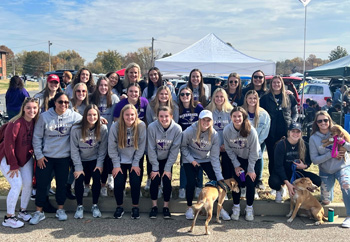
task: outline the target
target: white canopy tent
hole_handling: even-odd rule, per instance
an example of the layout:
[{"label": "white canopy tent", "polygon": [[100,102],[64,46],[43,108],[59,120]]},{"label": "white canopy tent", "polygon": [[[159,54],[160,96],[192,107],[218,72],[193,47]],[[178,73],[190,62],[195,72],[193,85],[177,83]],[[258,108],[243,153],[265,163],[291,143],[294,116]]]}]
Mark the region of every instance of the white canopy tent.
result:
[{"label": "white canopy tent", "polygon": [[216,36],[215,34],[211,33],[192,45],[180,52],[168,57],[160,59],[155,61],[155,66],[159,68],[164,73],[168,73],[189,74],[191,70],[196,68],[201,70],[205,74],[226,75],[230,73],[235,72],[241,75],[251,75],[256,70],[260,69],[267,75],[274,75],[276,70],[276,64],[272,61],[262,60],[248,56],[244,54],[227,44]]}]

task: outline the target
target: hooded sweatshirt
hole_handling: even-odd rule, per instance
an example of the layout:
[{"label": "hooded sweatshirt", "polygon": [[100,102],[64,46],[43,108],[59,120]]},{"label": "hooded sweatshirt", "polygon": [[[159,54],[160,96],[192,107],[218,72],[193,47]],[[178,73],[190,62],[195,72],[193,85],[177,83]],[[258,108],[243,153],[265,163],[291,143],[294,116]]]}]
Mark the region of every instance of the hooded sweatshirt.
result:
[{"label": "hooded sweatshirt", "polygon": [[254,170],[255,164],[259,157],[260,148],[257,134],[255,129],[252,125],[250,134],[246,137],[242,137],[239,132],[235,129],[233,123],[225,127],[223,132],[225,149],[233,164],[235,168],[241,165],[237,158],[238,157],[244,159],[248,159],[248,172],[255,172]]},{"label": "hooded sweatshirt", "polygon": [[119,148],[118,143],[118,131],[120,122],[119,120],[113,124],[110,130],[108,140],[108,153],[113,163],[113,168],[120,168],[120,164],[132,164],[132,166],[138,167],[140,160],[144,154],[146,143],[146,138],[147,132],[145,123],[141,121],[138,125],[138,149],[135,149],[134,144],[134,128],[127,128],[127,143],[125,148]]},{"label": "hooded sweatshirt", "polygon": [[223,135],[223,131],[226,125],[227,126],[231,121],[230,112],[219,111],[219,110],[215,108],[216,109],[212,112],[213,114],[213,127],[218,133],[220,141],[220,146],[224,144]]},{"label": "hooded sweatshirt", "polygon": [[119,101],[118,95],[112,94],[111,99],[112,97],[112,105],[109,107],[107,107],[107,100],[106,96],[101,96],[100,101],[100,105],[99,103],[98,108],[100,112],[101,117],[105,118],[108,122],[107,126],[109,130],[113,122],[113,113],[115,106]]},{"label": "hooded sweatshirt", "polygon": [[[157,115],[154,111],[150,103],[147,105],[146,112],[146,120],[149,125],[157,119]],[[178,106],[174,103],[173,116],[173,120],[177,123],[178,123],[179,117],[179,110]]]},{"label": "hooded sweatshirt", "polygon": [[180,149],[182,134],[181,126],[176,123],[172,120],[170,125],[165,131],[164,129],[158,120],[155,121],[148,126],[148,154],[149,160],[152,166],[152,171],[159,171],[159,164],[158,160],[163,160],[167,159],[165,166],[164,171],[171,172],[171,166],[175,163]]},{"label": "hooded sweatshirt", "polygon": [[35,125],[33,137],[33,146],[35,155],[38,160],[44,157],[57,158],[65,158],[70,156],[70,132],[73,125],[81,121],[82,117],[81,115],[75,112],[68,108],[62,115],[58,115],[54,109],[55,108],[50,108],[49,110],[41,114],[36,124]]},{"label": "hooded sweatshirt", "polygon": [[219,161],[220,149],[220,143],[219,134],[212,127],[212,134],[210,142],[209,139],[209,129],[201,133],[199,142],[197,142],[196,138],[198,127],[198,121],[193,124],[183,132],[181,147],[181,151],[184,163],[191,163],[194,161],[201,163],[210,162],[212,166],[216,176],[217,180],[222,180],[223,178],[221,171],[220,160]]},{"label": "hooded sweatshirt", "polygon": [[[323,148],[322,140],[329,139],[331,136],[331,131],[326,134],[322,134],[322,133],[318,131],[310,137],[309,143],[310,155],[311,161],[315,164],[319,165],[320,170],[326,173],[333,174],[345,167],[350,165],[350,160],[349,153],[345,151],[345,159],[340,159],[332,158],[331,154],[333,145],[328,146]],[[344,146],[347,151],[350,151],[350,143],[346,142],[345,141]]]},{"label": "hooded sweatshirt", "polygon": [[89,130],[84,141],[82,138],[82,132],[81,125],[76,125],[72,127],[70,139],[71,151],[71,158],[75,167],[75,171],[83,171],[82,162],[86,161],[97,160],[96,167],[103,167],[103,163],[107,152],[107,139],[108,133],[106,125],[101,125],[100,132],[100,140],[96,141],[95,133],[95,129]]},{"label": "hooded sweatshirt", "polygon": [[[271,120],[269,114],[262,108],[260,108],[259,113],[259,120],[257,126],[255,128],[257,132],[259,140],[259,144],[262,144],[268,136],[270,127]],[[249,120],[252,126],[254,127],[255,121],[255,116],[251,118],[251,116],[252,114],[248,112],[249,116]]]}]

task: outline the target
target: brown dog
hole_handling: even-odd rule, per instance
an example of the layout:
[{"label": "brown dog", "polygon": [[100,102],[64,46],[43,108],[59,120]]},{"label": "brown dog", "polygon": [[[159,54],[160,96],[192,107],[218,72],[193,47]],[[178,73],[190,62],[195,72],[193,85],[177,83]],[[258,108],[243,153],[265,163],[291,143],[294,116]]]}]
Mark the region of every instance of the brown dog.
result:
[{"label": "brown dog", "polygon": [[[334,137],[337,136],[340,138],[343,138],[345,141],[350,142],[350,137],[349,133],[345,130],[339,125],[333,125],[331,129],[330,130],[332,134],[332,137],[328,139],[324,140],[322,140],[323,146],[324,147],[326,147],[333,144],[334,140]],[[338,144],[338,150],[341,151],[346,151],[346,150],[343,146]]]},{"label": "brown dog", "polygon": [[[205,234],[209,235],[210,233],[208,230],[208,225],[212,217],[213,213],[214,202],[218,199],[217,208],[216,221],[221,224],[221,220],[219,218],[222,207],[226,194],[226,190],[225,190],[221,187],[218,184],[218,188],[209,186],[203,188],[198,198],[197,204],[193,205],[193,208],[195,212],[195,217],[189,232],[193,232],[196,221],[197,218],[200,211],[204,206],[205,209],[207,214],[207,218],[205,224]],[[224,181],[226,185],[230,188],[230,190],[238,193],[239,189],[238,184],[234,178],[229,178],[231,179],[225,179]]]},{"label": "brown dog", "polygon": [[311,193],[317,189],[317,186],[313,184],[310,178],[304,177],[305,178],[300,178],[294,181],[293,184],[295,187],[295,192],[294,196],[290,200],[290,211],[287,217],[291,217],[286,222],[292,222],[296,216],[299,209],[301,208],[310,211],[312,215],[316,220],[315,225],[319,225],[324,223],[327,219],[324,215],[324,210],[322,206],[319,202]]}]

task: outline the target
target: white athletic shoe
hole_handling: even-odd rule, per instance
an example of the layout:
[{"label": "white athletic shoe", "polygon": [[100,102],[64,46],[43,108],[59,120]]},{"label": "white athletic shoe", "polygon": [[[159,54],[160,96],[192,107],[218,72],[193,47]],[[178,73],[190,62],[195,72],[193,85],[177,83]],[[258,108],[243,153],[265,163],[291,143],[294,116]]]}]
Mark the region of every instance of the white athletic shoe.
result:
[{"label": "white athletic shoe", "polygon": [[187,220],[193,220],[194,218],[194,213],[192,208],[190,208],[192,207],[188,208],[185,214]]},{"label": "white athletic shoe", "polygon": [[224,221],[228,221],[232,219],[231,218],[228,213],[227,211],[226,211],[222,208],[220,212],[220,216]]},{"label": "white athletic shoe", "polygon": [[245,220],[249,221],[253,221],[254,219],[254,212],[253,207],[246,207],[245,211],[246,215],[245,216]]},{"label": "white athletic shoe", "polygon": [[231,216],[231,219],[237,221],[239,220],[240,212],[240,207],[237,207],[233,206],[232,211],[233,212]]}]

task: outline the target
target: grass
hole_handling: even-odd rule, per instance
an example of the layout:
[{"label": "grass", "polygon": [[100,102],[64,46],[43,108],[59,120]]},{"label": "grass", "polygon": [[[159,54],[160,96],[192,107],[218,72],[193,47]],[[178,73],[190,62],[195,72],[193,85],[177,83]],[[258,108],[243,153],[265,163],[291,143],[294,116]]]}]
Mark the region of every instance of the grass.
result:
[{"label": "grass", "polygon": [[[264,163],[263,178],[263,182],[266,187],[265,191],[259,191],[259,195],[261,200],[274,200],[274,196],[270,195],[271,190],[268,185],[268,179],[269,175],[268,170],[268,163],[267,154],[265,151],[264,156]],[[179,183],[180,167],[179,156],[176,162],[173,167],[173,176],[172,180],[173,192],[173,197],[174,199],[178,198]],[[8,191],[10,187],[8,183],[0,171],[0,195],[7,195]],[[342,202],[342,193],[338,182],[337,180],[334,189],[334,198],[333,202]],[[318,166],[312,164],[308,171],[318,174]],[[150,197],[149,191],[147,191],[142,188],[143,197]],[[145,185],[147,180],[147,175],[145,171],[144,173],[142,187],[146,186]],[[320,197],[320,191],[313,193],[319,199]],[[56,182],[52,181],[52,187],[55,188],[55,183]],[[204,185],[208,180],[205,176],[204,181]],[[127,193],[129,193],[129,188],[127,188]],[[231,197],[231,194],[228,194],[229,198]],[[108,194],[113,195],[113,192]],[[146,172],[146,166],[145,169]],[[289,198],[284,198],[287,199]]]},{"label": "grass", "polygon": [[[33,82],[27,81],[25,87],[26,90],[29,91],[38,91],[39,89],[39,83],[37,82]],[[4,79],[6,80],[0,80],[0,94],[5,94],[9,86],[9,79]]]}]

